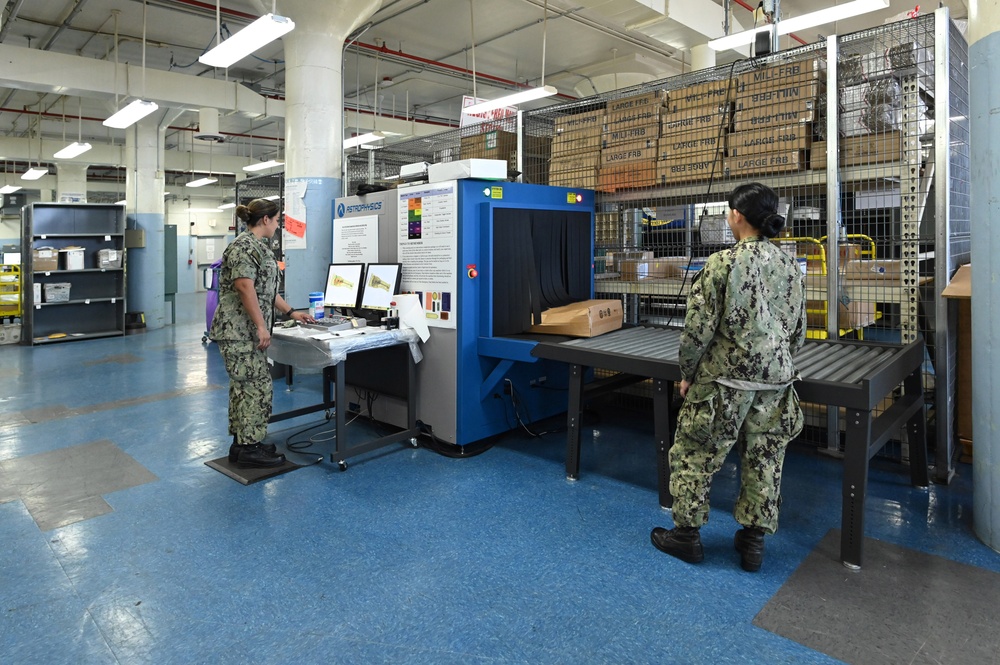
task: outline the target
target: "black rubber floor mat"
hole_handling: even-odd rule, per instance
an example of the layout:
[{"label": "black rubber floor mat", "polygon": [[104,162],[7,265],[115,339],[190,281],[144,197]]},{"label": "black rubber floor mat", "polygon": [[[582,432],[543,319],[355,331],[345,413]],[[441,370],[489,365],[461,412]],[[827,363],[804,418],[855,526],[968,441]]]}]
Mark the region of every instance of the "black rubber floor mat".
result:
[{"label": "black rubber floor mat", "polygon": [[839,562],[840,530],[831,530],[758,614],[753,624],[847,663],[870,665],[906,663],[911,665],[993,663],[1000,648],[1000,614],[995,610],[1000,593],[1000,574],[987,570],[872,539],[865,539],[864,565],[860,571],[850,571]]},{"label": "black rubber floor mat", "polygon": [[304,467],[286,460],[281,466],[269,468],[243,468],[229,462],[228,455],[223,457],[205,462],[205,464],[244,485],[249,485],[259,481],[268,479]]}]

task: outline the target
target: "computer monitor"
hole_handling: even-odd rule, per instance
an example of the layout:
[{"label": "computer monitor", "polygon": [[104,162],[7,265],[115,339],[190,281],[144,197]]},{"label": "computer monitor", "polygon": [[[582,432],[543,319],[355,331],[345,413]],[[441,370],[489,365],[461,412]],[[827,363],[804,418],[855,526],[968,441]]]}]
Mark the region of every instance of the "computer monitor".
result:
[{"label": "computer monitor", "polygon": [[357,308],[363,285],[365,263],[332,263],[329,265],[324,294],[324,306],[345,309],[352,309]]},{"label": "computer monitor", "polygon": [[367,269],[361,299],[360,308],[364,310],[386,310],[390,309],[393,296],[398,293],[401,276],[401,263],[369,263]]}]

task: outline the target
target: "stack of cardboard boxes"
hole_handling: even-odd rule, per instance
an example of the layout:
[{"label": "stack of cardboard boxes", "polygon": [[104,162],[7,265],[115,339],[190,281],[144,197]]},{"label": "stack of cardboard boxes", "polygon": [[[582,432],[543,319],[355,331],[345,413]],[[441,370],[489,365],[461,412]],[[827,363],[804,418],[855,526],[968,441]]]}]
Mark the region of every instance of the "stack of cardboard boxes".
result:
[{"label": "stack of cardboard boxes", "polygon": [[[517,169],[517,134],[486,122],[463,130],[469,132],[461,137],[459,155],[459,159],[485,159],[502,160],[508,163],[508,169]],[[522,147],[525,153],[523,161],[526,169],[536,168],[549,161],[551,146],[549,137],[524,136]]]},{"label": "stack of cardboard boxes", "polygon": [[728,138],[727,172],[735,177],[804,170],[809,162],[808,152],[812,144],[815,123],[819,120],[821,99],[825,92],[826,62],[820,58],[770,65],[739,76],[734,116],[733,132]]},{"label": "stack of cardboard boxes", "polygon": [[707,180],[722,177],[725,140],[731,119],[732,79],[697,84],[670,92],[668,111],[662,117],[658,172],[660,182],[667,185]]},{"label": "stack of cardboard boxes", "polygon": [[656,162],[659,137],[661,112],[667,95],[661,89],[649,93],[608,101],[602,135],[599,180],[599,190],[609,192],[625,189],[648,187],[657,184]]},{"label": "stack of cardboard boxes", "polygon": [[598,171],[600,164],[602,135],[606,108],[602,107],[598,109],[560,117],[555,122],[551,152],[552,156],[549,168],[549,184],[555,186],[596,189],[598,184]]}]

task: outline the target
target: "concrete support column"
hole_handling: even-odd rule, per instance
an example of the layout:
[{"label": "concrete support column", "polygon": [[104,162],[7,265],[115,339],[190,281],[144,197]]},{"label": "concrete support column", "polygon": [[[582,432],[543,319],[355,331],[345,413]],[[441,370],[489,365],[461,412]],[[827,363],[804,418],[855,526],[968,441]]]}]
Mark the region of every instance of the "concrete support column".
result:
[{"label": "concrete support column", "polygon": [[[336,2],[317,2],[313,0],[281,0],[276,12],[292,19],[296,25],[295,30],[283,38],[285,65],[286,94],[285,211],[302,210],[307,222],[304,244],[302,239],[285,236],[285,298],[292,306],[303,308],[308,305],[308,293],[322,289],[332,249],[332,200],[341,195],[342,181],[343,103],[342,76],[344,40],[382,5],[381,0],[343,0]],[[262,12],[271,11],[271,2],[256,2]],[[290,199],[304,189],[304,195],[297,201]]]},{"label": "concrete support column", "polygon": [[144,231],[144,247],[129,248],[126,253],[127,269],[127,284],[126,303],[128,312],[144,314],[147,329],[157,329],[165,326],[164,292],[165,288],[164,239],[165,206],[164,202],[165,180],[163,167],[165,127],[160,128],[155,117],[147,117],[126,130],[126,170],[127,228]]},{"label": "concrete support column", "polygon": [[997,415],[993,406],[1000,397],[1000,359],[992,357],[992,352],[1000,343],[1000,271],[996,262],[1000,247],[1000,241],[995,226],[1000,214],[1000,182],[995,175],[1000,172],[1000,116],[994,112],[1000,92],[1000,81],[996,74],[996,64],[1000,58],[1000,2],[996,0],[969,0],[970,126],[972,175],[971,180],[972,329],[973,457],[973,514],[975,534],[994,550],[1000,551],[1000,431],[997,426]]},{"label": "concrete support column", "polygon": [[705,69],[716,66],[716,51],[708,47],[707,44],[695,45],[691,50],[692,60],[692,70],[695,71]]},{"label": "concrete support column", "polygon": [[57,176],[56,199],[61,201],[65,195],[83,195],[83,202],[86,202],[87,192],[87,165],[75,163],[74,164],[60,163],[57,166]]}]

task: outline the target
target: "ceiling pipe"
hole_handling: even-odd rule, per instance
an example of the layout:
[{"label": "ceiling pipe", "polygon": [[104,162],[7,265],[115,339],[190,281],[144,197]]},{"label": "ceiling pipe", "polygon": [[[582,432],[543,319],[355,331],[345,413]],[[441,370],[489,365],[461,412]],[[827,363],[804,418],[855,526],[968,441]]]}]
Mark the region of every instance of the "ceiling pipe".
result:
[{"label": "ceiling pipe", "polygon": [[6,37],[12,24],[17,18],[24,1],[25,0],[16,0],[16,1],[8,16],[7,20],[4,24],[2,28],[0,28],[0,43],[2,43]]}]

